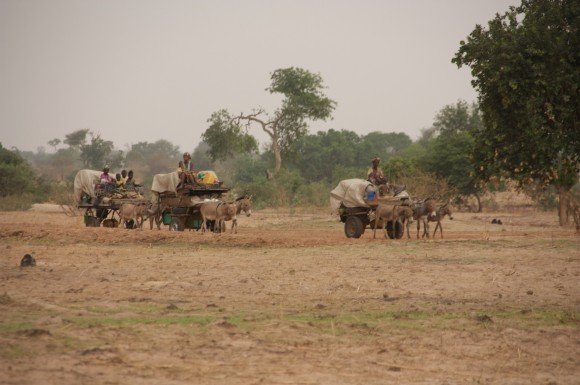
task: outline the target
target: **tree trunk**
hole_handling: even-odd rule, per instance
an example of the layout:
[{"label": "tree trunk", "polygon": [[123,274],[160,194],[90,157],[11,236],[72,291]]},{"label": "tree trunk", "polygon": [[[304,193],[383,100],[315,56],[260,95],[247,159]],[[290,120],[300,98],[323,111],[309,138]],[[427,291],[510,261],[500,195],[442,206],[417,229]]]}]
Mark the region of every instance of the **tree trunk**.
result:
[{"label": "tree trunk", "polygon": [[569,214],[568,210],[570,197],[570,189],[563,186],[558,186],[557,189],[559,197],[558,213],[560,226],[565,226],[569,224]]},{"label": "tree trunk", "polygon": [[274,153],[275,159],[275,165],[274,174],[276,175],[280,172],[282,162],[281,151],[278,141],[278,138],[274,137],[273,139],[272,137],[272,148]]},{"label": "tree trunk", "polygon": [[481,199],[479,195],[480,194],[475,193],[474,195],[477,201],[478,206],[477,207],[477,213],[481,213],[482,211],[482,206]]}]

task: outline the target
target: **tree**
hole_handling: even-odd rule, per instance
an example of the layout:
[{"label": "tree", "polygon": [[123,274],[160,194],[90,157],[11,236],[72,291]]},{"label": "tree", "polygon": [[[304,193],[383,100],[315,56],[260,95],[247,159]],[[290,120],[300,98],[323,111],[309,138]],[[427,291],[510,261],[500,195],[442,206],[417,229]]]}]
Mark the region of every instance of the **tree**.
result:
[{"label": "tree", "polygon": [[568,222],[566,211],[571,187],[577,182],[580,169],[580,129],[578,123],[580,71],[578,71],[580,3],[575,0],[524,0],[519,7],[512,7],[503,15],[498,15],[488,23],[488,28],[477,25],[466,41],[460,42],[460,48],[452,60],[458,67],[469,66],[474,78],[472,82],[479,95],[479,102],[485,124],[473,134],[475,142],[474,160],[479,177],[486,179],[502,174],[514,178],[521,186],[536,181],[545,186],[553,185],[559,193],[559,217],[561,226]]},{"label": "tree", "polygon": [[225,160],[239,153],[247,153],[257,151],[258,146],[256,139],[245,131],[240,125],[235,123],[233,117],[229,114],[227,110],[223,109],[213,113],[208,120],[210,126],[202,135],[203,142],[207,143],[209,147],[207,151],[213,161],[220,160]]},{"label": "tree", "polygon": [[64,139],[63,143],[68,145],[70,147],[74,148],[78,148],[82,145],[85,144],[87,136],[90,130],[88,129],[81,129],[73,132],[69,134],[65,135],[65,139]]},{"label": "tree", "polygon": [[192,161],[197,170],[211,170],[214,166],[211,158],[209,154],[210,147],[204,141],[200,141],[194,149],[191,155],[192,157]]},{"label": "tree", "polygon": [[438,113],[433,124],[433,136],[426,144],[427,150],[420,162],[424,170],[446,180],[447,184],[455,193],[465,196],[473,195],[478,200],[478,212],[482,210],[480,196],[483,191],[483,185],[477,175],[472,159],[475,143],[472,133],[481,129],[482,125],[481,116],[476,104],[469,105],[464,101],[460,101],[453,105],[447,105]]},{"label": "tree", "polygon": [[56,147],[61,143],[61,140],[57,138],[56,138],[49,141],[48,140],[48,144],[52,147],[53,147],[55,153],[57,151]]},{"label": "tree", "polygon": [[365,164],[370,164],[371,158],[375,156],[378,156],[385,159],[400,152],[409,147],[412,143],[412,141],[408,135],[404,133],[400,133],[388,132],[390,133],[374,131],[362,137],[362,151],[364,152]]},{"label": "tree", "polygon": [[352,131],[331,129],[326,132],[319,131],[316,135],[306,135],[298,140],[296,144],[296,156],[294,162],[303,177],[309,182],[326,180],[328,182],[333,181],[337,166],[345,168],[359,167],[360,177],[364,176],[364,163],[361,162],[360,156],[361,152],[360,150],[362,141],[359,135]]},{"label": "tree", "polygon": [[131,169],[137,174],[141,175],[141,178],[148,178],[160,173],[168,173],[177,169],[178,163],[181,158],[181,154],[178,146],[174,145],[168,141],[162,139],[152,143],[146,142],[140,142],[132,145],[125,158],[125,164],[127,169]]},{"label": "tree", "polygon": [[11,151],[3,147],[0,142],[0,197],[5,197],[11,195],[20,195],[24,193],[31,193],[37,195],[46,193],[45,187],[41,186],[41,181],[36,177],[35,173],[26,160],[16,151]]},{"label": "tree", "polygon": [[114,152],[114,146],[112,141],[106,141],[100,137],[100,134],[95,134],[91,132],[90,133],[91,138],[90,143],[82,143],[79,145],[81,153],[80,156],[85,167],[95,169],[102,169],[108,162],[110,167],[119,167],[122,160],[122,153]]},{"label": "tree", "polygon": [[279,173],[282,163],[282,154],[292,150],[293,143],[307,132],[307,120],[325,120],[331,117],[331,114],[337,103],[326,97],[322,92],[324,88],[321,76],[300,68],[291,67],[275,70],[271,75],[271,85],[266,90],[273,94],[280,94],[284,97],[280,107],[270,115],[262,108],[255,110],[249,114],[242,113],[233,117],[225,110],[221,110],[213,114],[209,120],[211,124],[209,129],[202,135],[203,140],[210,146],[210,155],[224,157],[228,155],[229,149],[219,148],[225,143],[229,144],[237,140],[248,141],[242,128],[243,123],[248,129],[253,125],[259,126],[271,138],[271,147],[275,160],[275,173]]}]

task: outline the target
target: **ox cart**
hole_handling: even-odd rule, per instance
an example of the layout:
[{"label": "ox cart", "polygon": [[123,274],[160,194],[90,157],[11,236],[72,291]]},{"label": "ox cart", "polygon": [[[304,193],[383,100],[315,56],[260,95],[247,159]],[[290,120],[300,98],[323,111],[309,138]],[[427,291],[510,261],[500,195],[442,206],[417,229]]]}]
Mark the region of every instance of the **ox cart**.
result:
[{"label": "ox cart", "polygon": [[[157,214],[158,221],[169,226],[170,231],[184,231],[185,229],[200,230],[202,223],[200,208],[203,203],[215,201],[221,202],[223,195],[231,189],[222,186],[222,183],[217,181],[213,183],[206,183],[202,180],[197,183],[192,183],[180,184],[179,174],[175,172],[167,174],[158,174],[154,176],[152,185],[153,199],[153,206],[154,210]],[[214,226],[214,221],[208,221],[208,226],[212,231]],[[212,175],[208,173],[212,173],[205,171],[206,175]],[[214,178],[209,179],[213,182]]]},{"label": "ox cart", "polygon": [[[75,177],[74,184],[74,195],[77,208],[84,211],[84,224],[88,227],[99,227],[104,220],[110,217],[112,219],[123,204],[131,204],[137,206],[149,204],[136,187],[125,189],[106,188],[101,184],[99,179],[101,172],[99,171],[85,169],[78,172]],[[132,220],[126,227],[133,228],[135,224]]]},{"label": "ox cart", "polygon": [[388,236],[392,239],[401,239],[404,233],[404,228],[403,223],[399,220],[390,220],[384,223],[382,219],[376,220],[376,211],[379,206],[390,206],[393,211],[395,207],[401,205],[406,205],[406,200],[408,196],[404,194],[400,197],[381,197],[376,186],[367,181],[359,179],[351,179],[341,181],[336,188],[331,191],[330,196],[330,200],[331,206],[340,217],[340,221],[344,224],[344,231],[347,238],[360,238],[367,228],[376,229],[380,229],[386,226]]}]

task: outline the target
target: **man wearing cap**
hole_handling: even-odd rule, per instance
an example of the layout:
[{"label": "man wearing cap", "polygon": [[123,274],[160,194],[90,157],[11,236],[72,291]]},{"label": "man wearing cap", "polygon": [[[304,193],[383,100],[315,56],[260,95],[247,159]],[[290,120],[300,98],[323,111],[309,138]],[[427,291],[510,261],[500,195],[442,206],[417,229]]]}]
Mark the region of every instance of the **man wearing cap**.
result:
[{"label": "man wearing cap", "polygon": [[386,178],[385,178],[382,170],[378,167],[380,162],[380,158],[376,157],[372,159],[372,167],[368,169],[367,176],[367,180],[374,184],[375,185],[382,185],[386,183],[388,183],[387,182]]}]

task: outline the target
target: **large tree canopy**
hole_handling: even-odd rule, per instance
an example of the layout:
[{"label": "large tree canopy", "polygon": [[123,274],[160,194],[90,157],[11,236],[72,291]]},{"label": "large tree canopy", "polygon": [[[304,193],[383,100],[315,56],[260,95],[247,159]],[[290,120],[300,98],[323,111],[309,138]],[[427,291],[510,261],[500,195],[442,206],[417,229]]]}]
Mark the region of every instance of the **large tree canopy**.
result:
[{"label": "large tree canopy", "polygon": [[282,94],[284,98],[279,108],[271,114],[260,108],[248,114],[242,113],[233,117],[225,110],[221,110],[213,114],[209,120],[210,126],[201,137],[210,147],[209,153],[214,159],[225,158],[235,151],[254,149],[253,143],[248,137],[242,126],[244,124],[247,128],[257,124],[271,138],[271,147],[275,160],[275,172],[279,172],[282,162],[282,154],[291,150],[293,143],[307,132],[307,120],[327,120],[337,104],[323,94],[324,85],[321,76],[300,68],[291,67],[275,70],[271,75],[271,84],[266,90],[271,93]]},{"label": "large tree canopy", "polygon": [[560,193],[560,224],[567,223],[565,211],[569,189],[577,182],[580,162],[580,128],[578,124],[580,74],[578,69],[580,2],[573,0],[524,0],[519,7],[512,7],[503,15],[498,15],[490,21],[487,28],[477,25],[466,41],[462,41],[453,61],[460,67],[465,65],[470,67],[474,79],[472,83],[479,94],[479,102],[485,125],[474,132],[475,146],[474,158],[480,177],[487,178],[500,174],[509,176],[522,184],[538,182],[545,186],[554,185]]},{"label": "large tree canopy", "polygon": [[453,105],[445,106],[436,116],[432,129],[432,136],[426,143],[427,150],[421,159],[421,163],[426,171],[435,175],[445,180],[454,193],[466,196],[474,195],[478,202],[478,211],[481,211],[480,195],[483,190],[472,161],[475,144],[472,133],[482,129],[482,120],[476,103],[470,106],[465,101],[460,101]]}]

